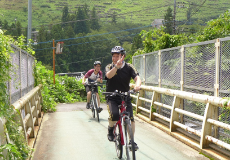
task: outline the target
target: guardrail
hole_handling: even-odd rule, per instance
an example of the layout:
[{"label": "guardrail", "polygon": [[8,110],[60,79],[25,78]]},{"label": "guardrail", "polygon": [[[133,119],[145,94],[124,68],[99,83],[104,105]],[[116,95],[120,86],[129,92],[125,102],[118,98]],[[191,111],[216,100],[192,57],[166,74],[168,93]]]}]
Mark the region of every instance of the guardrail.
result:
[{"label": "guardrail", "polygon": [[[165,131],[169,134],[179,139],[197,150],[210,156],[216,159],[224,159],[227,155],[226,159],[229,159],[230,153],[230,144],[223,141],[218,138],[218,136],[213,136],[216,127],[222,128],[230,132],[230,125],[220,121],[216,118],[214,113],[217,112],[219,107],[223,107],[227,103],[227,107],[230,107],[230,103],[223,99],[218,97],[211,96],[193,93],[182,91],[150,86],[142,85],[139,93],[137,96],[131,95],[134,98],[136,98],[136,104],[131,104],[136,107],[136,112],[137,116],[149,122],[154,122],[153,124],[157,127]],[[202,103],[206,104],[205,112],[203,116],[184,110],[184,100],[188,100]],[[183,116],[185,116],[202,121],[202,126],[201,131],[188,126],[183,123]],[[165,95],[174,97],[173,103],[171,105],[165,104],[161,102],[161,95]],[[167,109],[171,111],[171,116],[167,117],[159,113],[162,107]],[[145,98],[145,91],[152,92],[152,99]],[[210,151],[209,147],[226,155],[220,155],[214,154],[215,151]],[[150,103],[150,107],[146,108],[144,104],[146,102]],[[133,88],[135,84],[130,84],[130,87]],[[168,123],[168,127],[164,124]],[[158,113],[156,112],[158,109]],[[139,114],[142,112],[143,114]]]},{"label": "guardrail", "polygon": [[[24,137],[26,141],[31,148],[34,147],[34,143],[38,132],[41,121],[42,114],[41,107],[42,100],[41,91],[42,86],[40,83],[40,85],[31,90],[31,91],[18,100],[14,103],[12,105],[14,108],[14,113],[21,124],[20,123],[19,131],[23,131]],[[9,137],[6,132],[6,137],[5,139],[4,132],[4,126],[6,122],[4,118],[0,120],[0,140],[1,144],[11,143]]]}]

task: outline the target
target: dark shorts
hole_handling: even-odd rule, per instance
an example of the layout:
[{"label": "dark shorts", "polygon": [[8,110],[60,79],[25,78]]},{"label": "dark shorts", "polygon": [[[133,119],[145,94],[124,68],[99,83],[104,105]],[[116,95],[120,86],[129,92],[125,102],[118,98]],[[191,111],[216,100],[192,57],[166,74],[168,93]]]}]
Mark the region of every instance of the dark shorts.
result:
[{"label": "dark shorts", "polygon": [[[121,105],[121,101],[122,102],[120,97],[110,97],[108,98],[108,97],[106,98],[107,102],[107,107],[109,114],[109,120],[114,121],[118,121],[119,119],[119,110],[118,105]],[[131,97],[128,97],[127,99],[126,106],[127,104],[126,111],[130,113],[130,117],[131,121],[134,121],[133,112],[133,108],[131,102]]]},{"label": "dark shorts", "polygon": [[[87,94],[90,90],[91,92],[91,86],[87,85],[85,86],[86,92]],[[98,87],[96,85],[95,89],[95,92],[98,93]]]}]

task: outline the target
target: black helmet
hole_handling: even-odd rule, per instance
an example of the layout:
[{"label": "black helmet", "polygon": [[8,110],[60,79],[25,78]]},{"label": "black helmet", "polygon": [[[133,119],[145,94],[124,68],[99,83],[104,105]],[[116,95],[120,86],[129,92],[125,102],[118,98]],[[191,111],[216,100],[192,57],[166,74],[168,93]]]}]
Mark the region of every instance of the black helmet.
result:
[{"label": "black helmet", "polygon": [[94,64],[95,67],[97,64],[101,65],[101,62],[99,61],[95,61]]},{"label": "black helmet", "polygon": [[116,53],[120,54],[121,52],[121,55],[125,55],[126,53],[126,51],[124,50],[125,49],[120,46],[115,46],[115,47],[111,49],[111,54],[114,55],[112,54]]}]

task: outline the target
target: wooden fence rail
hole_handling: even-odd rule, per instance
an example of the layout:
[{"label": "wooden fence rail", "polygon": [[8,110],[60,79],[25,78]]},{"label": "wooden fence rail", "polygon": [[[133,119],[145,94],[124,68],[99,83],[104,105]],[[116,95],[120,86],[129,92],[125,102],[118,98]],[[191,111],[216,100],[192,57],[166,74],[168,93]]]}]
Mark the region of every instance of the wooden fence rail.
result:
[{"label": "wooden fence rail", "polygon": [[[219,107],[223,107],[226,102],[228,107],[230,107],[230,103],[227,102],[227,100],[217,97],[199,94],[182,91],[150,86],[142,85],[138,96],[131,95],[134,98],[136,98],[136,104],[131,104],[136,107],[136,112],[137,116],[147,121],[152,123],[159,128],[165,131],[171,135],[181,140],[185,143],[198,150],[216,159],[223,159],[223,157],[212,154],[216,151],[205,150],[211,148],[217,150],[225,155],[227,160],[230,156],[230,144],[220,140],[218,136],[213,136],[214,128],[217,127],[230,131],[230,125],[226,123],[222,122],[215,118],[215,113]],[[184,106],[183,100],[188,100],[202,103],[206,104],[205,112],[203,116],[184,110]],[[184,124],[182,118],[184,116],[190,117],[196,119],[202,122],[202,126],[201,130],[197,130]],[[173,103],[171,105],[163,104],[160,99],[161,95],[165,95],[174,97]],[[171,114],[169,118],[155,111],[160,108],[166,108],[171,110]],[[152,92],[152,98],[150,99],[145,98],[145,91]],[[143,106],[144,102],[150,103],[150,107]],[[162,125],[162,121],[170,124],[168,125]],[[130,87],[133,88],[135,84],[130,84]],[[186,134],[176,134],[181,132]],[[192,137],[199,137],[197,138],[190,138]],[[160,121],[155,120],[158,118]]]},{"label": "wooden fence rail", "polygon": [[[41,91],[42,85],[39,85],[33,89],[28,93],[11,105],[14,107],[14,113],[21,124],[20,123],[19,131],[22,131],[24,135],[25,140],[31,148],[34,147],[35,140],[38,132],[41,121],[42,115],[41,105],[42,101]],[[6,144],[7,143],[11,143],[9,137],[6,132],[5,134],[4,126],[6,122],[4,118],[0,118],[0,145]],[[7,153],[3,153],[4,155]]]}]

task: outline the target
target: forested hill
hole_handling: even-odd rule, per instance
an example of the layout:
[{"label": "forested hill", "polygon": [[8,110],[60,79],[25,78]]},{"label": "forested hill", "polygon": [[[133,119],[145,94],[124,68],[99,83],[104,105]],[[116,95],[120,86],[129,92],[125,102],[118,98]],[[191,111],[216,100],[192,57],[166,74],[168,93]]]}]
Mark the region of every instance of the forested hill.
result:
[{"label": "forested hill", "polygon": [[[110,1],[106,0],[33,0],[32,2],[33,10],[32,14],[33,22],[32,28],[39,28],[40,25],[54,24],[55,23],[61,22],[61,16],[63,7],[67,5],[70,13],[75,13],[78,7],[83,7],[86,3],[91,11],[94,6],[100,19],[101,22],[107,23],[111,21],[111,16],[115,13],[117,16],[118,21],[125,22],[140,23],[144,25],[150,25],[154,19],[159,19],[163,18],[166,11],[169,5],[173,10],[174,0],[117,0]],[[178,0],[176,2],[176,20],[185,22],[189,18],[192,20],[199,20],[198,24],[199,23],[204,23],[211,19],[217,18],[220,14],[225,12],[230,6],[230,0]],[[28,0],[0,0],[0,20],[2,21],[7,20],[9,24],[15,23],[15,19],[21,22],[22,26],[25,27],[27,26],[27,16]]]},{"label": "forested hill", "polygon": [[[137,49],[142,47],[142,40],[138,34],[143,30],[152,29],[151,23],[156,19],[164,19],[169,6],[174,11],[174,0],[115,0],[111,1],[103,0],[38,0],[32,0],[32,40],[37,40],[37,45],[32,47],[35,49],[35,58],[52,70],[53,62],[52,52],[53,48],[52,40],[54,39],[56,43],[60,41],[64,42],[63,54],[57,54],[55,59],[56,65],[56,73],[69,72],[86,71],[93,67],[93,63],[96,59],[102,61],[102,70],[104,70],[105,65],[111,62],[111,57],[110,52],[111,48],[117,45],[122,45],[127,51],[127,61]],[[176,0],[176,27],[179,32],[183,30],[178,30],[182,26],[184,33],[194,31],[194,28],[198,29],[208,21],[216,18],[227,10],[230,5],[229,0],[186,0],[188,1]],[[17,37],[22,34],[27,35],[26,27],[27,25],[28,0],[0,0],[0,27],[8,32],[5,33]]]}]

